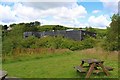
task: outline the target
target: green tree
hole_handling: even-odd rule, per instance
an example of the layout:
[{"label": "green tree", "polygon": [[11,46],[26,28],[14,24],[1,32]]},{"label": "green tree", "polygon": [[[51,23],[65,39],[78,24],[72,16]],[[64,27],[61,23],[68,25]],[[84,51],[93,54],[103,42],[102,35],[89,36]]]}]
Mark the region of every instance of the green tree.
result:
[{"label": "green tree", "polygon": [[2,25],[2,30],[7,30],[8,28],[7,24],[6,26],[5,24],[3,27]]},{"label": "green tree", "polygon": [[17,24],[14,23],[12,24],[10,24],[10,26],[11,28],[15,26]]},{"label": "green tree", "polygon": [[25,27],[24,28],[24,32],[27,31],[38,31],[37,25],[36,27],[34,24],[34,22],[32,22],[23,24]]},{"label": "green tree", "polygon": [[85,31],[96,32],[96,30],[90,26],[85,28],[87,30]]},{"label": "green tree", "polygon": [[63,26],[59,25],[57,25],[53,27],[53,30],[66,30],[67,28]]},{"label": "green tree", "polygon": [[38,21],[36,21],[34,22],[35,26],[40,26],[42,24]]},{"label": "green tree", "polygon": [[109,50],[120,50],[120,44],[118,43],[120,40],[120,31],[119,33],[120,27],[119,29],[120,25],[120,15],[118,14],[114,14],[111,18],[112,23],[111,21],[110,26],[111,27],[107,27],[107,36],[105,37],[107,37],[106,41],[107,43],[107,47],[105,47]]}]

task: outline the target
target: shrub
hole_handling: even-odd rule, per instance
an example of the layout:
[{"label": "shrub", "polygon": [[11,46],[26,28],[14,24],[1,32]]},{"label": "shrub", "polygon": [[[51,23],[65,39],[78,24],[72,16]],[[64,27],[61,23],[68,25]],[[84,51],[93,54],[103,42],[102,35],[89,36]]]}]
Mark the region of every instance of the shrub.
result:
[{"label": "shrub", "polygon": [[111,18],[111,20],[110,27],[107,27],[107,33],[105,42],[104,46],[106,46],[104,48],[111,51],[118,50],[120,50],[120,43],[119,45],[120,37],[120,33],[119,35],[120,31],[120,27],[119,29],[120,23],[120,15],[118,14],[114,14]]},{"label": "shrub", "polygon": [[82,47],[83,49],[92,48],[95,46],[96,40],[94,38],[90,37],[88,38],[87,38],[84,40],[83,40],[81,44],[82,44]]},{"label": "shrub", "polygon": [[7,51],[9,52],[16,48],[56,48],[54,49],[62,48],[64,49],[65,48],[69,49],[73,51],[76,50],[80,50],[89,48],[93,48],[95,45],[95,39],[90,37],[87,37],[85,40],[81,41],[75,41],[71,39],[65,38],[64,38],[61,36],[54,37],[48,36],[40,38],[38,38],[34,36],[32,36],[25,38],[21,38],[15,39],[15,37],[12,37],[12,39],[7,39],[9,40],[4,41],[3,52],[7,52]]},{"label": "shrub", "polygon": [[119,47],[118,42],[112,41],[114,42],[109,42],[105,40],[103,44],[102,43],[102,47],[106,50],[110,51],[119,50]]},{"label": "shrub", "polygon": [[[34,46],[32,45],[35,45],[37,38],[33,36],[29,36],[31,37],[26,38],[21,41],[21,44],[22,48],[31,48]],[[31,46],[32,46],[32,47],[31,47]]]}]

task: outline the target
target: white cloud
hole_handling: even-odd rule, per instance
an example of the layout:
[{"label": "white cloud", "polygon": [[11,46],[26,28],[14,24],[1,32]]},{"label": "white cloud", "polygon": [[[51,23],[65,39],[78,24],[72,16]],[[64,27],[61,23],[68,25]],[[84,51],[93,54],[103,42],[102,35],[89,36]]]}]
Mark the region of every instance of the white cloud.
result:
[{"label": "white cloud", "polygon": [[78,6],[78,4],[77,3],[65,2],[58,3],[57,1],[57,3],[55,2],[50,3],[52,2],[43,2],[41,3],[24,3],[25,7],[26,5],[29,6],[30,6],[35,9],[37,8],[37,10],[40,10],[39,13],[40,11],[39,15],[44,16],[58,16],[62,18],[66,18],[71,17],[69,18],[83,17],[86,13],[87,15],[87,13],[86,9],[82,6]]},{"label": "white cloud", "polygon": [[22,4],[26,6],[40,9],[44,10],[52,8],[63,7],[70,7],[75,4],[77,3],[75,2],[22,2]]},{"label": "white cloud", "polygon": [[[85,16],[87,13],[86,9],[83,6],[79,5],[79,6],[76,4],[72,5],[72,7],[64,7],[66,6],[61,7],[57,7],[45,9],[45,10],[40,8],[30,7],[29,5],[29,7],[25,5],[20,3],[18,3],[14,4],[11,8],[11,6],[6,6],[0,5],[0,7],[2,10],[1,15],[0,13],[0,18],[1,22],[4,21],[6,22],[6,24],[10,23],[14,22],[12,23],[25,22],[33,21],[37,20],[44,21],[43,23],[45,24],[45,22],[49,24],[51,23],[52,24],[63,24],[61,25],[65,24],[64,25],[67,23],[68,25],[72,25],[73,24],[73,20],[78,19],[76,18],[81,18],[85,17]],[[47,16],[48,17],[52,17],[52,20],[49,20],[49,18],[47,20]],[[43,5],[46,6],[48,5]],[[4,16],[6,17],[3,17]]]},{"label": "white cloud", "polygon": [[55,12],[56,11],[59,12],[55,15],[57,16],[58,16],[58,17],[63,19],[63,18],[67,19],[65,18],[69,19],[73,19],[83,17],[87,14],[87,12],[83,6],[77,6],[75,7],[70,9],[65,7],[60,8],[56,8]]},{"label": "white cloud", "polygon": [[94,10],[95,11],[91,12],[95,14],[101,12],[100,10]]},{"label": "white cloud", "polygon": [[39,11],[31,7],[27,7],[19,3],[18,3],[14,5],[13,9],[16,14],[18,18],[18,21],[23,20],[32,20],[40,18],[40,14]]},{"label": "white cloud", "polygon": [[112,1],[106,0],[101,0],[99,1],[103,2],[104,9],[108,11],[109,13],[113,14],[118,12],[118,1],[120,0],[110,0]]},{"label": "white cloud", "polygon": [[15,21],[16,20],[15,15],[16,15],[14,11],[8,6],[4,6],[0,5],[0,21],[3,22],[8,22]]},{"label": "white cloud", "polygon": [[[85,22],[81,22],[80,20],[83,20],[81,19],[86,18],[86,20],[87,20],[86,15],[87,15],[87,11],[86,11],[85,7],[82,6],[77,4],[78,3],[64,3],[66,2],[55,4],[57,3],[35,3],[35,1],[32,5],[32,3],[25,2],[27,3],[16,3],[12,6],[5,6],[4,4],[4,6],[0,4],[0,10],[1,8],[0,17],[0,24],[7,23],[5,24],[15,23],[24,22],[28,22],[37,20],[44,24],[56,24],[72,27],[72,26],[75,27],[83,27],[88,26],[90,25],[94,27],[95,25],[95,27],[104,28],[109,24],[108,16],[109,18],[109,16],[102,15],[97,17],[93,16],[90,17],[87,24],[87,21]],[[93,11],[93,13],[97,13],[101,11],[100,10],[97,10]]]},{"label": "white cloud", "polygon": [[101,15],[97,17],[93,16],[89,17],[88,21],[90,26],[95,27],[102,28],[106,28],[106,26],[109,26],[110,22],[105,15]]}]

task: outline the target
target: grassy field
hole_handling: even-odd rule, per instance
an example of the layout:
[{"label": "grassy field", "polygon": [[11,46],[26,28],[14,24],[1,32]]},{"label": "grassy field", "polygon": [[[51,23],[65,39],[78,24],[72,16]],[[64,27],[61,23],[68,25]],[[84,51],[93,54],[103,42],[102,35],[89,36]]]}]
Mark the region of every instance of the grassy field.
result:
[{"label": "grassy field", "polygon": [[63,50],[58,51],[54,51],[54,53],[44,53],[44,55],[38,54],[33,54],[27,55],[22,56],[22,55],[18,57],[19,56],[11,57],[9,60],[8,57],[5,57],[3,65],[3,69],[7,71],[8,71],[8,76],[11,77],[29,78],[84,78],[85,76],[85,74],[81,74],[76,72],[76,71],[73,67],[80,64],[81,63],[80,60],[86,58],[95,58],[100,59],[105,61],[104,64],[104,65],[113,67],[114,69],[114,70],[110,72],[110,76],[106,77],[108,76],[104,75],[104,73],[101,73],[97,75],[92,73],[91,78],[118,78],[118,53],[116,52],[106,52],[100,49],[86,49],[88,50],[76,51]]}]

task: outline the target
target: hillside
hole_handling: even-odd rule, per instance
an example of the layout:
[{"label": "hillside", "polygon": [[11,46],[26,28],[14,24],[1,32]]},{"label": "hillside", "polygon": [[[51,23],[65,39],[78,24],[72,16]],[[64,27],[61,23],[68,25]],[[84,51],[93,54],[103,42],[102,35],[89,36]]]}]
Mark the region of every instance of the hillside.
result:
[{"label": "hillside", "polygon": [[[8,31],[9,30],[4,30],[7,28],[1,28],[3,29],[2,33],[3,31],[2,37],[3,35],[3,54],[13,53],[12,51],[17,48],[35,48],[39,47],[37,48],[43,47],[52,48],[50,47],[55,48],[67,48],[73,50],[83,49],[90,48],[94,47],[95,45],[94,46],[95,39],[90,38],[92,39],[82,41],[82,42],[70,40],[71,39],[65,39],[61,37],[54,38],[48,37],[39,39],[34,37],[32,37],[25,39],[23,37],[23,32],[30,31],[44,31],[57,30],[61,30],[72,29],[72,28],[69,28],[63,26],[57,25],[46,25],[40,26],[38,23],[32,22],[28,23],[24,23],[14,24],[9,25],[12,27],[12,30]],[[93,31],[97,33],[98,35],[98,39],[99,37],[101,38],[106,35],[103,35],[103,31],[105,34],[105,30],[101,29],[87,28],[88,31]],[[77,28],[73,28],[73,29],[79,29]],[[5,27],[4,25],[3,27]],[[91,43],[92,42],[94,43]]]}]

